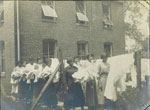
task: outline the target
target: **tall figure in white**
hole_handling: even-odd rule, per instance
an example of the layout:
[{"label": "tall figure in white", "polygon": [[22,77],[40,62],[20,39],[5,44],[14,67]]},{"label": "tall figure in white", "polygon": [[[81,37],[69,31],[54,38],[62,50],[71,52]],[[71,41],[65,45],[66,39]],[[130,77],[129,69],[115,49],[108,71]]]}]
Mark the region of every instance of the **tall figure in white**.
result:
[{"label": "tall figure in white", "polygon": [[104,52],[101,56],[102,61],[98,66],[98,76],[97,80],[98,80],[97,86],[98,104],[100,108],[100,109],[104,109],[106,102],[104,95],[104,93],[106,85],[108,75],[110,68],[110,64],[108,63],[107,62],[108,57],[107,56]]}]

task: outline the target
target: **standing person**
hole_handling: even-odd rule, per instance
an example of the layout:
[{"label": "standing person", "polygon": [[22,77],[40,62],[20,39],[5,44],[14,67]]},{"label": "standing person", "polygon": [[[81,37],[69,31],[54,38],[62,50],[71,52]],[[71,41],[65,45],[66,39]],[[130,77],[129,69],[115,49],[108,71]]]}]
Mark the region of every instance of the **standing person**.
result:
[{"label": "standing person", "polygon": [[33,100],[35,100],[38,96],[43,87],[43,82],[41,81],[43,81],[39,76],[42,71],[42,60],[39,56],[39,58],[37,58],[36,63],[34,67],[34,76],[35,74],[34,85],[33,96]]},{"label": "standing person", "polygon": [[[85,100],[84,94],[81,84],[82,83],[78,81],[77,83],[75,79],[74,85],[75,91],[75,103],[76,107],[81,107],[81,110],[84,110]],[[79,70],[80,68],[80,59],[77,55],[77,57],[74,57],[74,66],[78,68]]]},{"label": "standing person", "polygon": [[[45,105],[52,109],[55,109],[57,105],[58,101],[57,103],[56,89],[54,85],[54,83],[51,83],[48,87],[44,94],[43,98],[44,102]],[[46,84],[46,83],[51,76],[52,73],[50,69],[51,63],[51,59],[48,59],[44,61],[45,65],[45,67],[44,67],[42,72],[44,80],[44,84]]]},{"label": "standing person", "polygon": [[106,86],[107,78],[110,68],[110,64],[108,63],[107,62],[108,57],[107,56],[104,52],[101,56],[102,61],[98,66],[98,73],[99,77],[97,78],[98,80],[97,87],[98,99],[99,109],[102,110],[106,107],[105,104],[106,104],[106,100],[104,96],[105,86]]},{"label": "standing person", "polygon": [[11,93],[16,99],[17,102],[19,98],[19,93],[18,95],[19,91],[19,82],[21,77],[22,71],[22,63],[20,62],[18,62],[18,64],[14,69],[11,75],[11,79],[12,89]]},{"label": "standing person", "polygon": [[67,60],[67,63],[70,65],[66,67],[64,71],[66,75],[67,89],[67,91],[64,98],[64,106],[65,110],[68,110],[75,109],[76,106],[75,97],[76,94],[75,93],[76,90],[74,89],[76,89],[74,85],[74,80],[72,76],[74,73],[78,71],[77,67],[73,66],[73,61],[74,60],[71,59]]},{"label": "standing person", "polygon": [[36,60],[36,63],[34,63],[34,72],[35,78],[34,79],[34,83],[37,83],[38,81],[38,77],[40,73],[42,70],[42,58],[38,57]]},{"label": "standing person", "polygon": [[80,64],[80,57],[76,56],[74,58],[74,67],[75,65],[78,69],[81,65]]},{"label": "standing person", "polygon": [[26,80],[27,82],[26,78],[25,69],[26,62],[24,61],[22,64],[21,70],[22,70],[21,74],[22,72],[19,84],[19,98],[21,101],[25,101],[24,100],[26,97],[26,95],[25,95],[28,90],[27,91],[27,87]]},{"label": "standing person", "polygon": [[32,103],[33,94],[34,82],[34,59],[33,58],[29,58],[29,63],[26,65],[25,70],[27,77],[27,85],[28,91],[26,95],[28,95],[26,97],[30,104],[31,103]]},{"label": "standing person", "polygon": [[[87,105],[89,110],[95,110],[98,104],[97,99],[96,84],[96,83],[95,79],[92,74],[91,74],[89,79],[86,84],[86,105]],[[93,59],[94,61],[94,55],[93,54],[89,54],[88,56],[87,54],[87,58],[86,67],[90,67],[88,68],[92,67],[91,70],[93,67],[94,63]],[[97,73],[92,73],[95,74]]]}]

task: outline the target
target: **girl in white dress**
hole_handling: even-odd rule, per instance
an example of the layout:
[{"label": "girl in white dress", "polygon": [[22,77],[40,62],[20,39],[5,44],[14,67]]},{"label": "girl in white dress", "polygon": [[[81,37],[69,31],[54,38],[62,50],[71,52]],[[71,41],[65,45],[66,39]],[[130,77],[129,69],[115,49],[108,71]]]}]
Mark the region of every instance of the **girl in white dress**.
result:
[{"label": "girl in white dress", "polygon": [[18,101],[19,96],[18,98],[19,86],[19,82],[21,77],[22,71],[23,73],[22,68],[22,63],[20,62],[18,62],[18,64],[14,69],[11,75],[11,80],[12,88],[11,93]]}]

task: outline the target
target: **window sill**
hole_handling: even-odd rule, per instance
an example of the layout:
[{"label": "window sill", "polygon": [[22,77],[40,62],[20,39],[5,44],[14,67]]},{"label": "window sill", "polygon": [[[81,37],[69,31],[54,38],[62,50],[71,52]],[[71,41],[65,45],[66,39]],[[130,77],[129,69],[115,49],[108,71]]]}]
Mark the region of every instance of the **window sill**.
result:
[{"label": "window sill", "polygon": [[51,20],[53,19],[42,19],[42,22],[45,22],[56,23],[58,22],[57,19]]},{"label": "window sill", "polygon": [[79,26],[88,27],[88,24],[86,24],[76,23],[76,26]]},{"label": "window sill", "polygon": [[107,28],[103,26],[103,29],[110,30],[114,30],[111,28]]}]

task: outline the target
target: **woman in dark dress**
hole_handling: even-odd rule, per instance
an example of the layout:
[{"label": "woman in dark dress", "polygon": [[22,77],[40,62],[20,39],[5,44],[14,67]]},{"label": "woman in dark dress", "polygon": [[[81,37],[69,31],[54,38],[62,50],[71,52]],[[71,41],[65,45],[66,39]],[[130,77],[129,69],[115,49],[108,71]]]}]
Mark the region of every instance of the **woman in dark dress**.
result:
[{"label": "woman in dark dress", "polygon": [[74,73],[78,71],[77,67],[73,66],[73,60],[69,60],[66,62],[70,65],[69,66],[65,68],[65,72],[67,85],[68,86],[67,88],[67,92],[64,98],[64,106],[65,110],[75,109],[75,107],[81,107],[82,110],[84,109],[84,107],[85,101],[83,92],[82,87],[80,83],[76,82],[75,81],[72,76]]},{"label": "woman in dark dress", "polygon": [[27,98],[29,87],[27,83],[25,82],[27,81],[25,71],[26,62],[24,61],[22,64],[22,75],[20,79],[19,86],[19,97],[21,101],[26,101],[27,103]]},{"label": "woman in dark dress", "polygon": [[[54,83],[51,83],[46,90],[43,96],[44,104],[48,106],[48,108],[54,109],[55,110],[55,109],[57,106],[58,101],[57,98],[57,94],[56,96],[57,92],[56,89],[54,85]],[[52,74],[50,70],[51,64],[51,59],[46,59],[48,60],[44,61],[45,65],[45,69],[44,67],[45,70],[43,74],[45,74],[44,77],[45,75],[44,80],[44,85],[45,85],[51,76]]]},{"label": "woman in dark dress", "polygon": [[[86,83],[86,96],[85,94],[86,100],[86,105],[88,106],[88,110],[96,110],[98,104],[97,99],[96,85],[96,81],[94,77],[92,75],[90,78]],[[87,54],[86,64],[86,68],[91,68],[92,65],[92,68],[95,62],[94,61],[94,55],[93,54],[89,54],[88,56]],[[95,74],[94,72],[93,74]]]}]

